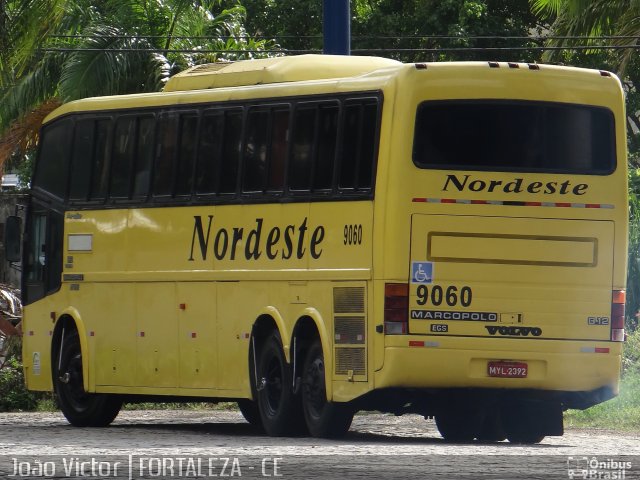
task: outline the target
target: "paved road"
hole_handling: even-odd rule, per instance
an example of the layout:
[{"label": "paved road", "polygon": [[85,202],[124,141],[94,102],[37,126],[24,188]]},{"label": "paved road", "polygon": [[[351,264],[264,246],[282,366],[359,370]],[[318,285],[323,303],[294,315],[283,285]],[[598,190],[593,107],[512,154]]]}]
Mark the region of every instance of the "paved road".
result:
[{"label": "paved road", "polygon": [[0,478],[200,478],[238,476],[253,478],[280,475],[284,478],[519,478],[609,478],[626,480],[640,477],[640,440],[637,434],[594,430],[568,430],[563,437],[548,437],[541,444],[533,446],[512,445],[507,442],[490,443],[447,444],[440,437],[433,422],[414,415],[400,417],[378,414],[357,415],[347,436],[339,441],[308,438],[271,438],[250,427],[236,411],[123,411],[109,429],[86,429],[70,427],[59,413],[26,413],[0,414]]}]

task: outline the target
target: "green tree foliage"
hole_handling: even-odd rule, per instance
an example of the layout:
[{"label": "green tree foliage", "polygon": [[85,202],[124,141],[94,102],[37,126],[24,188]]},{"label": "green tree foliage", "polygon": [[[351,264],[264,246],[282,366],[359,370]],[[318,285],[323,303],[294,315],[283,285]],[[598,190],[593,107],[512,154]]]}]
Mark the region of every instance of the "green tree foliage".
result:
[{"label": "green tree foliage", "polygon": [[248,37],[243,25],[246,10],[239,4],[225,6],[218,0],[0,0],[0,25],[7,27],[0,32],[0,44],[11,47],[0,51],[0,164],[17,153],[22,156],[34,145],[39,125],[43,117],[62,102],[91,96],[159,91],[170,75],[195,64],[227,59],[248,58],[266,55],[273,42]]},{"label": "green tree foliage", "polygon": [[[370,2],[371,8],[366,16],[353,18],[354,49],[372,49],[389,48],[401,49],[394,57],[405,61],[468,60],[536,60],[538,54],[532,51],[496,50],[500,48],[535,46],[535,41],[500,38],[505,37],[526,37],[537,28],[536,18],[531,12],[527,0],[517,0],[506,2],[499,0],[379,0]],[[438,53],[425,54],[411,49],[441,49]],[[480,50],[451,51],[455,48],[479,49]],[[387,37],[381,39],[374,36]]]},{"label": "green tree foliage", "polygon": [[[573,46],[577,44],[585,44],[600,45],[604,42],[598,37],[609,35],[619,37],[612,39],[608,42],[621,47],[637,45],[640,34],[640,2],[633,0],[531,0],[533,11],[543,18],[552,21],[551,31],[555,35],[579,38],[559,38],[549,41],[550,45],[557,46]],[[616,53],[618,70],[623,73],[634,55],[635,49],[623,49]],[[548,58],[557,58],[558,53],[550,52]],[[584,36],[593,37],[585,42]]]},{"label": "green tree foliage", "polygon": [[[537,20],[530,10],[528,0],[515,0],[507,2],[500,0],[351,0],[352,52],[391,57],[406,61],[426,60],[487,59],[487,51],[457,53],[444,51],[427,55],[414,49],[435,49],[468,47],[475,48],[524,46],[537,45],[534,41],[493,38],[469,39],[470,36],[527,36],[538,27]],[[308,50],[322,51],[323,1],[309,2],[301,0],[241,0],[247,11],[246,27],[250,33],[276,39],[282,47],[293,51]],[[529,51],[517,52],[511,51],[493,51],[489,58],[503,60],[536,60],[537,53]],[[453,39],[433,38],[437,36],[453,36]]]}]

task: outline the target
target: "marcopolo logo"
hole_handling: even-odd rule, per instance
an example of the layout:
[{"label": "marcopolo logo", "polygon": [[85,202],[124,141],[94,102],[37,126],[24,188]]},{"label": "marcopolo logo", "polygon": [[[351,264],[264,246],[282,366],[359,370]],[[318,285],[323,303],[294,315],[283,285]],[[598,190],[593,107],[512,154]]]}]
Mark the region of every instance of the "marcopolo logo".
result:
[{"label": "marcopolo logo", "polygon": [[470,174],[459,177],[453,173],[446,176],[443,191],[458,191],[485,192],[519,193],[542,194],[546,195],[557,194],[564,195],[568,194],[579,195],[584,195],[589,187],[588,184],[581,183],[573,185],[570,180],[545,182],[537,181],[525,182],[524,178],[515,178],[510,181],[473,179]]}]

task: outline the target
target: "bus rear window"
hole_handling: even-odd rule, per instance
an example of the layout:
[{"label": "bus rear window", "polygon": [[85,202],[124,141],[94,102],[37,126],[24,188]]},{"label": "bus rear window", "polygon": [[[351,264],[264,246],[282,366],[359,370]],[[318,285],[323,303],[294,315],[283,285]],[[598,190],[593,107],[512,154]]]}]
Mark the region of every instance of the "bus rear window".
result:
[{"label": "bus rear window", "polygon": [[417,167],[439,169],[513,171],[605,175],[615,171],[616,163],[614,115],[607,108],[568,104],[537,102],[486,100],[468,101],[427,101],[419,105],[417,112],[413,150],[413,160]]}]

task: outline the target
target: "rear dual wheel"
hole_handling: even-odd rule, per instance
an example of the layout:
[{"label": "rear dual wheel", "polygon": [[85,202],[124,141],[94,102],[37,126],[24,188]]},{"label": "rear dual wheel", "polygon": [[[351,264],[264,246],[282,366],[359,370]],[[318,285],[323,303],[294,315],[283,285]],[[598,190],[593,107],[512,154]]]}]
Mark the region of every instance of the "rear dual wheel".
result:
[{"label": "rear dual wheel", "polygon": [[257,405],[261,422],[267,434],[273,436],[299,435],[305,431],[305,424],[300,401],[300,397],[293,393],[291,372],[286,362],[279,333],[275,332],[268,337],[259,354],[258,366]]},{"label": "rear dual wheel", "polygon": [[307,353],[303,368],[302,391],[302,402],[305,421],[311,435],[315,437],[332,438],[342,437],[349,429],[353,418],[353,412],[347,404],[327,401],[324,357],[320,341],[316,340],[311,345]]}]

